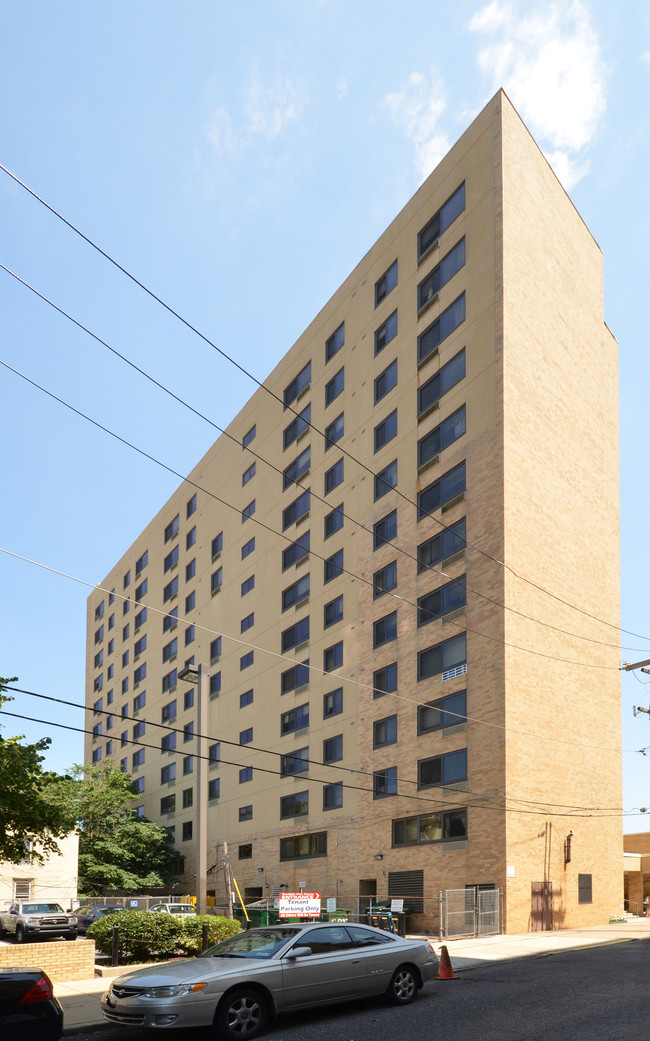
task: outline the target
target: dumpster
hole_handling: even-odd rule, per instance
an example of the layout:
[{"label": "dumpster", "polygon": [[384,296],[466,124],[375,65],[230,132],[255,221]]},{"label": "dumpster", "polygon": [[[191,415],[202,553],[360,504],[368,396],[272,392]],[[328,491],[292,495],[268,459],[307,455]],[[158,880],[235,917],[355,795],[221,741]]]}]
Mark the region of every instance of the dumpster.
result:
[{"label": "dumpster", "polygon": [[348,922],[350,913],[348,909],[340,909],[338,908],[332,911],[323,911],[320,917],[321,921],[336,922]]}]

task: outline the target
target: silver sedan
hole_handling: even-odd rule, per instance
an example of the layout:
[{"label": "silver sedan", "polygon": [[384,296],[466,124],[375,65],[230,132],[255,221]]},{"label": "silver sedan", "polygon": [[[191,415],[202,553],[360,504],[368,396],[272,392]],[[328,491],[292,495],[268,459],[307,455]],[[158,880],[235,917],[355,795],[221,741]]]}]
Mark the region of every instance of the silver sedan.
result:
[{"label": "silver sedan", "polygon": [[114,1024],[152,1028],[182,1028],[214,1025],[218,1036],[231,1041],[255,1038],[280,1012],[383,994],[394,1004],[407,1005],[424,983],[433,979],[439,963],[433,947],[428,941],[406,939],[365,925],[324,923],[280,925],[247,930],[214,946],[196,958],[153,965],[116,978],[101,1000],[104,1019]]}]

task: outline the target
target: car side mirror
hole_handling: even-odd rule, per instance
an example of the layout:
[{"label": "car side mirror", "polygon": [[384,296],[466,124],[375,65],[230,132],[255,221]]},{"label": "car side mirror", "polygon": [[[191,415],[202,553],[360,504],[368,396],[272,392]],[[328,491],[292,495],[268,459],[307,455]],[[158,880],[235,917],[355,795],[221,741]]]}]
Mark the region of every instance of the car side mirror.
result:
[{"label": "car side mirror", "polygon": [[284,957],[291,960],[312,955],[312,951],[311,947],[305,946],[298,946],[293,948],[292,948],[286,953]]}]

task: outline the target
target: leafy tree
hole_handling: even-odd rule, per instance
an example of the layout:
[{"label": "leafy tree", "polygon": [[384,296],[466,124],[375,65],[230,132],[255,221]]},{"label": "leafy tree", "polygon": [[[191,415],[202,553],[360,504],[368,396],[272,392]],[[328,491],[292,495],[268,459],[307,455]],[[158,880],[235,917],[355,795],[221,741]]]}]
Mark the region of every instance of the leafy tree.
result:
[{"label": "leafy tree", "polygon": [[90,925],[86,936],[95,940],[97,950],[106,954],[112,953],[113,925],[118,925],[118,961],[122,964],[152,961],[163,961],[181,954],[196,955],[202,951],[202,930],[205,923],[208,927],[208,941],[211,946],[242,930],[239,922],[221,916],[211,915],[195,915],[186,917],[135,910],[101,917]]},{"label": "leafy tree", "polygon": [[[33,744],[22,744],[23,735],[4,739],[0,734],[0,861],[19,863],[25,856],[31,840],[39,846],[30,853],[33,860],[43,862],[48,854],[60,852],[55,838],[61,837],[71,830],[66,812],[63,808],[50,800],[49,793],[55,783],[55,775],[42,769],[43,753],[51,742],[51,738],[43,738]],[[14,699],[3,693],[9,684],[15,683],[17,678],[0,678],[0,707]]]},{"label": "leafy tree", "polygon": [[73,822],[79,832],[79,892],[86,896],[100,895],[110,890],[132,891],[166,884],[173,880],[172,863],[176,855],[166,829],[142,817],[135,817],[131,803],[138,794],[129,776],[121,771],[110,759],[100,767],[74,767],[70,778],[60,780],[51,786],[51,798],[61,806],[68,819]]}]

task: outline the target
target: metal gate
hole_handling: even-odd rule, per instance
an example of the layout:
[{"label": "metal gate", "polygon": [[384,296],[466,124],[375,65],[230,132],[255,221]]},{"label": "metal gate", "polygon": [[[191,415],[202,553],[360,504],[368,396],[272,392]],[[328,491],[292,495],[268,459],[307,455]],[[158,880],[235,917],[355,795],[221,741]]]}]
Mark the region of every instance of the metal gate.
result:
[{"label": "metal gate", "polygon": [[445,891],[445,926],[444,933],[446,937],[475,936],[484,936],[498,934],[500,930],[500,890],[496,889],[483,890],[472,887],[464,889]]}]

